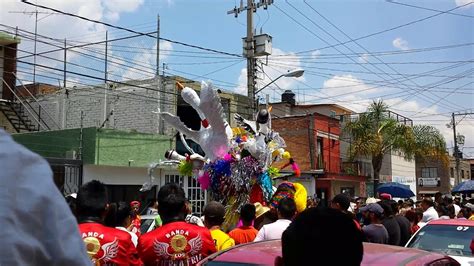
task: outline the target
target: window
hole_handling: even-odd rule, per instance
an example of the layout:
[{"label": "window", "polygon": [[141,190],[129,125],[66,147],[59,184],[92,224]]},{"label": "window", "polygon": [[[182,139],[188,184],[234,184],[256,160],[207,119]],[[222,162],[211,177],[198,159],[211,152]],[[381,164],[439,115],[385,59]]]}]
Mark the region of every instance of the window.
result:
[{"label": "window", "polygon": [[464,179],[464,170],[461,170],[461,178]]},{"label": "window", "polygon": [[317,138],[317,157],[318,163],[317,167],[318,169],[322,169],[324,168],[323,155],[323,139],[321,138]]},{"label": "window", "polygon": [[450,168],[450,177],[452,177],[453,179],[454,175],[454,168]]},{"label": "window", "polygon": [[438,176],[437,172],[437,168],[431,167],[427,168],[421,168],[422,172],[421,174],[422,178],[437,178]]}]

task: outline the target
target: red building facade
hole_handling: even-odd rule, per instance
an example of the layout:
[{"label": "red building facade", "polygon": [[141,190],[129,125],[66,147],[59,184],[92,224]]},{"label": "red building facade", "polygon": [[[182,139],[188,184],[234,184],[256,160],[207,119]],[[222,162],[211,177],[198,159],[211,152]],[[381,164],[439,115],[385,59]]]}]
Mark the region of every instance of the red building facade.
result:
[{"label": "red building facade", "polygon": [[[272,118],[272,128],[279,133],[284,138],[287,145],[287,150],[291,152],[292,156],[300,166],[302,173],[301,179],[311,181],[309,190],[314,192],[317,196],[327,203],[331,198],[340,193],[347,193],[353,196],[365,196],[365,185],[366,177],[344,173],[341,163],[341,123],[338,119],[318,113],[314,112],[310,114],[285,116],[277,118]],[[298,182],[298,180],[292,179],[292,181]]]}]

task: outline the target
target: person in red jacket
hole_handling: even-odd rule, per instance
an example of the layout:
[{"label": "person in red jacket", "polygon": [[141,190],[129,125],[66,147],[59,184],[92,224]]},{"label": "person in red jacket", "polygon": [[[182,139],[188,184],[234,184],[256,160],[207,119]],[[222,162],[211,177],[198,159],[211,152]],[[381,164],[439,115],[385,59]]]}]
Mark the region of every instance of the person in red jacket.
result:
[{"label": "person in red jacket", "polygon": [[140,237],[141,233],[140,231],[141,225],[141,218],[139,214],[139,211],[141,204],[139,201],[132,201],[130,204],[131,209],[132,207],[132,221],[130,226],[129,226],[128,230],[137,235],[137,237]]},{"label": "person in red jacket", "polygon": [[167,184],[159,190],[158,197],[158,212],[163,222],[162,226],[152,231],[141,236],[139,239],[137,248],[142,262],[146,265],[196,265],[200,260],[217,251],[210,233],[207,228],[185,222],[186,211],[184,190],[176,184]]},{"label": "person in red jacket", "polygon": [[77,197],[77,202],[76,209],[78,217],[79,229],[86,248],[87,253],[92,261],[93,265],[115,265],[119,266],[124,265],[141,265],[137,252],[128,233],[114,228],[103,226],[103,220],[107,211],[107,193],[105,185],[98,181],[94,180],[83,185],[79,190]]}]

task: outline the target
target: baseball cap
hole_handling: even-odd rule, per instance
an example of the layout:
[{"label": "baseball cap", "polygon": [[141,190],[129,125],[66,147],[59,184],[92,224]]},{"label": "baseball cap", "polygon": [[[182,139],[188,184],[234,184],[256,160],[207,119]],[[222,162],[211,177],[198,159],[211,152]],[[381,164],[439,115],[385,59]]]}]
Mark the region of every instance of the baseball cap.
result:
[{"label": "baseball cap", "polygon": [[343,194],[338,194],[333,198],[332,202],[337,203],[340,205],[343,210],[347,210],[350,206],[350,199],[347,195]]},{"label": "baseball cap", "polygon": [[390,200],[392,199],[392,195],[387,193],[384,193],[380,194],[380,199],[385,200]]},{"label": "baseball cap", "polygon": [[384,212],[383,208],[378,204],[376,203],[372,203],[370,204],[369,204],[364,207],[360,208],[360,211],[363,212],[369,212],[379,214],[383,214]]}]

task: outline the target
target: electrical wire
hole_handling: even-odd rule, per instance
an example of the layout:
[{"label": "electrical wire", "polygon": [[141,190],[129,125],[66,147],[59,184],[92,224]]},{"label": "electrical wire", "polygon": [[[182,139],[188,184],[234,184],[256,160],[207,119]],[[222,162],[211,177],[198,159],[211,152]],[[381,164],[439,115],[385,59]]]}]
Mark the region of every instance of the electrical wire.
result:
[{"label": "electrical wire", "polygon": [[[441,13],[445,11],[435,9],[418,6],[400,2],[397,2],[393,0],[386,0],[387,3],[395,4],[408,7],[425,10],[431,11],[439,13]],[[474,18],[474,16],[462,14],[450,12],[446,12],[446,14],[470,18]]]},{"label": "electrical wire", "polygon": [[[398,29],[412,25],[438,16],[459,9],[463,8],[473,3],[474,2],[468,2],[468,3],[461,5],[458,6],[454,8],[432,15],[411,21],[400,25],[396,26],[383,30],[372,33],[359,37],[353,39],[353,41],[357,41],[378,35]],[[304,51],[297,52],[294,54],[310,53],[318,50],[322,50],[330,48],[339,46],[345,44],[353,42],[349,40],[345,42],[328,46]]]},{"label": "electrical wire", "polygon": [[[66,12],[53,8],[38,4],[32,3],[26,0],[22,0],[23,3],[34,6],[40,8],[49,10],[58,13],[91,22],[104,25],[105,26],[113,28],[118,29],[132,33],[143,36],[147,36],[156,39],[156,36],[145,33],[140,32],[123,27],[114,25],[104,22],[92,19],[74,14]],[[162,40],[188,47],[202,50],[231,56],[243,58],[241,55],[220,51],[213,49],[207,48],[178,41],[171,40],[166,38],[159,37],[160,40]]]}]

